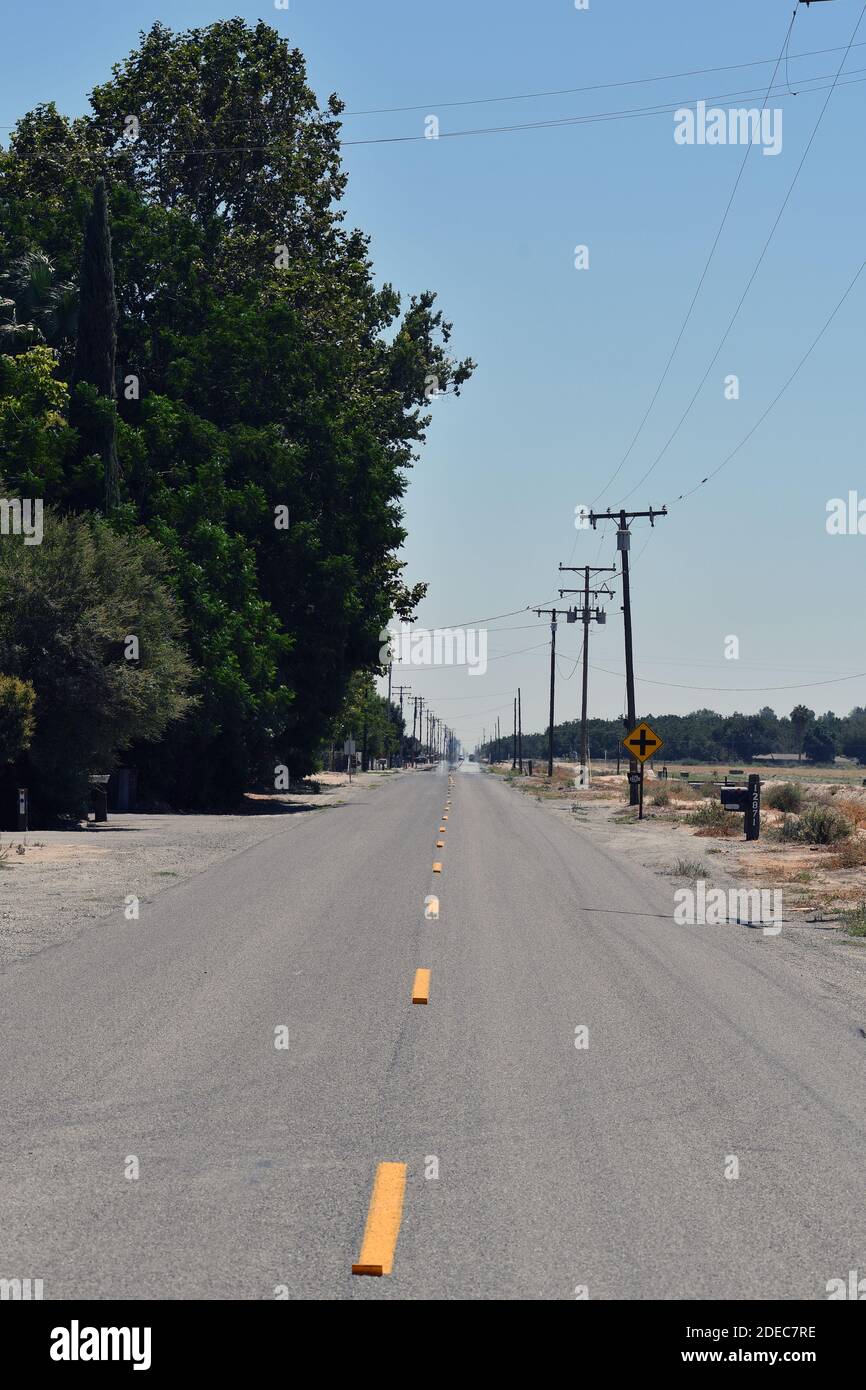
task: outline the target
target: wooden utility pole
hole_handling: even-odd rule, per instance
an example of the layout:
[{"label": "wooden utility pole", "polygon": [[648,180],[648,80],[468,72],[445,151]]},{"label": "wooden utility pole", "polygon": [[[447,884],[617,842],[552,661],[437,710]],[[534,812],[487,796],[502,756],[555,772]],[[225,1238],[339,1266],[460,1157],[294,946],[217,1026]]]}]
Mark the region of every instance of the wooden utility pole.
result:
[{"label": "wooden utility pole", "polygon": [[518,759],[519,771],[523,773],[522,738],[522,721],[521,698],[521,691],[518,687],[517,703],[518,719]]},{"label": "wooden utility pole", "polygon": [[[405,729],[403,723],[403,711],[404,695],[411,694],[411,688],[402,684],[396,687],[396,691],[399,696],[400,706],[400,765],[403,766],[405,761],[405,750],[404,746],[405,736]],[[414,736],[414,720],[413,722],[413,738]]]},{"label": "wooden utility pole", "polygon": [[[629,568],[630,531],[629,522],[636,518],[648,518],[652,527],[656,516],[667,516],[667,507],[659,509],[651,508],[647,511],[628,511],[622,508],[617,512],[589,512],[589,519],[594,530],[598,520],[613,520],[618,522],[617,547],[621,557],[625,647],[627,714],[629,728],[635,728],[636,718]],[[637,805],[639,798],[639,787],[633,780],[630,784],[630,805]],[[637,759],[630,758],[630,772],[637,772]]]},{"label": "wooden utility pole", "polygon": [[555,705],[555,662],[557,615],[557,608],[549,610],[539,609],[534,610],[538,616],[547,615],[551,618],[551,647],[550,680],[549,730],[548,745],[548,777],[552,778],[553,772],[554,711]]},{"label": "wooden utility pole", "polygon": [[513,702],[513,745],[512,770],[516,770],[517,756],[517,699],[515,695]]},{"label": "wooden utility pole", "polygon": [[[597,589],[590,589],[590,576],[599,573],[616,573],[616,567],[575,567],[559,565],[559,571],[584,572],[583,607],[580,613],[584,630],[582,656],[583,665],[582,674],[581,751],[581,762],[584,768],[588,767],[589,757],[587,729],[588,683],[588,652],[590,623],[593,619],[599,622],[606,622],[606,617],[602,609],[596,609],[595,614],[591,612],[589,604],[590,595],[597,597],[603,594],[612,598],[612,591],[604,585]],[[560,597],[569,594],[582,592],[579,590],[560,590]]]}]

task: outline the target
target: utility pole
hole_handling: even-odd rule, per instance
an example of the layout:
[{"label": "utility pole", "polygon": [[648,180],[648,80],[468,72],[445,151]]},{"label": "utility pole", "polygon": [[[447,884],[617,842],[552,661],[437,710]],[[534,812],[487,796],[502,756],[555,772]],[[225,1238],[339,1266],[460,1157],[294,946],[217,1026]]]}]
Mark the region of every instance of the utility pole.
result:
[{"label": "utility pole", "polygon": [[522,738],[522,720],[521,697],[521,691],[518,687],[517,703],[518,717],[518,753],[519,771],[523,773]]},{"label": "utility pole", "polygon": [[551,610],[539,609],[534,610],[538,616],[547,615],[551,617],[551,643],[550,686],[549,729],[548,746],[548,777],[552,779],[553,771],[554,708],[555,702],[555,661],[557,618],[557,608]]},{"label": "utility pole", "polygon": [[[399,696],[400,706],[400,765],[403,766],[405,761],[405,751],[404,747],[405,731],[403,723],[403,709],[404,695],[411,693],[411,687],[402,684],[395,688]],[[413,724],[413,737],[414,735],[414,722]]]},{"label": "utility pole", "polygon": [[[594,620],[600,623],[606,622],[606,615],[603,609],[597,608],[592,614],[589,604],[590,595],[595,598],[603,594],[609,597],[613,596],[612,592],[605,584],[597,589],[590,589],[590,576],[599,573],[616,573],[616,567],[575,567],[559,565],[559,571],[584,572],[583,607],[580,613],[584,630],[582,658],[583,663],[582,674],[581,751],[581,763],[584,768],[588,769],[589,755],[587,733],[588,673],[588,655],[590,622]],[[579,590],[560,590],[560,596],[582,592]],[[568,615],[568,620],[572,621],[572,611],[577,618],[577,610],[572,610]]]},{"label": "utility pole", "polygon": [[517,699],[515,695],[513,702],[513,745],[512,770],[516,770],[517,756]]},{"label": "utility pole", "polygon": [[[391,661],[388,666],[388,693],[387,697],[389,721],[391,717],[391,701],[392,679],[392,670],[393,662]],[[393,750],[389,745],[388,752],[388,767],[391,768],[393,764]]]},{"label": "utility pole", "polygon": [[[605,513],[590,511],[589,519],[594,530],[598,520],[613,520],[618,522],[617,547],[621,557],[625,647],[627,709],[629,729],[635,726],[636,720],[629,568],[630,531],[629,522],[636,518],[648,518],[653,528],[655,516],[667,516],[667,508],[663,506],[660,510],[651,508],[647,511],[629,511],[622,509],[615,513],[609,510]],[[637,805],[639,798],[639,787],[633,779],[630,783],[630,805]],[[631,773],[637,773],[637,760],[632,757],[629,764]]]},{"label": "utility pole", "polygon": [[[424,697],[417,697],[418,721],[417,739],[418,747],[418,753],[423,745],[423,727],[424,705],[426,702]],[[413,739],[415,736],[415,727],[413,722]],[[415,761],[417,762],[418,758],[416,753]]]}]

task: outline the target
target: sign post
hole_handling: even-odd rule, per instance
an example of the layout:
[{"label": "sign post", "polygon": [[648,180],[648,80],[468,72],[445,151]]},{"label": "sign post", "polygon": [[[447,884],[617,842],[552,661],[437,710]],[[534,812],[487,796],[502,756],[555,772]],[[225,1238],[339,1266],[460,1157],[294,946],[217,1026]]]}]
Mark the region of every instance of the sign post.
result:
[{"label": "sign post", "polygon": [[344,753],[347,758],[347,770],[349,782],[351,783],[352,773],[352,760],[356,751],[355,740],[351,737],[344,742]]},{"label": "sign post", "polygon": [[638,792],[639,819],[643,819],[644,763],[657,753],[663,745],[663,741],[646,722],[642,722],[623,738],[623,745],[628,751],[630,756],[636,759],[640,766],[639,774],[629,773],[629,784],[638,783]]}]

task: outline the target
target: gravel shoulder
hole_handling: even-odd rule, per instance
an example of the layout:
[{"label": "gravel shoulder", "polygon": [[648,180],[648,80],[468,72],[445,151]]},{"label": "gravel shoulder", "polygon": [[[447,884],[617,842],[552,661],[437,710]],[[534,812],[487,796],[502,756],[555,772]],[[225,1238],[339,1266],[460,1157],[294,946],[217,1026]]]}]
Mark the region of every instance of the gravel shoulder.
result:
[{"label": "gravel shoulder", "polygon": [[245,809],[240,815],[113,813],[107,823],[82,822],[78,828],[59,831],[36,831],[0,836],[0,971],[47,948],[66,942],[106,915],[119,909],[133,896],[148,904],[165,889],[194,877],[218,863],[274,835],[285,834],[309,816],[333,810],[378,787],[395,773],[355,774],[350,785],[342,774],[322,773],[308,789],[293,790],[291,794],[247,795]]},{"label": "gravel shoulder", "polygon": [[640,822],[628,813],[623,797],[599,786],[588,792],[571,789],[548,794],[542,782],[529,786],[529,778],[509,783],[516,793],[535,798],[539,810],[567,825],[575,835],[587,837],[610,854],[626,856],[669,882],[672,923],[677,889],[690,887],[702,878],[710,889],[782,889],[783,912],[782,931],[772,938],[733,920],[722,924],[678,927],[685,931],[745,933],[759,950],[768,947],[784,954],[786,964],[811,985],[817,983],[826,999],[837,1000],[846,1013],[858,1010],[866,1037],[866,938],[849,936],[832,912],[811,913],[783,862],[799,865],[804,851],[778,847],[763,840],[753,843],[695,831],[692,826],[650,813]]}]

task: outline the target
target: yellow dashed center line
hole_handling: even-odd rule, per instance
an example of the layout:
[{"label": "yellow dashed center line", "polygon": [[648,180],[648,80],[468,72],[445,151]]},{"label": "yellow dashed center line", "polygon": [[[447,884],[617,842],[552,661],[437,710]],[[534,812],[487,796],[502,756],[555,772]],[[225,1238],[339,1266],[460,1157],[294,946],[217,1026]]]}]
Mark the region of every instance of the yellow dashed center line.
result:
[{"label": "yellow dashed center line", "polygon": [[431,973],[430,969],[418,968],[415,973],[412,994],[412,1003],[426,1005],[429,1001],[430,975]]},{"label": "yellow dashed center line", "polygon": [[377,1168],[359,1260],[352,1267],[352,1274],[378,1276],[391,1274],[395,1250],[401,1222],[406,1180],[407,1164],[399,1162],[380,1162]]}]

